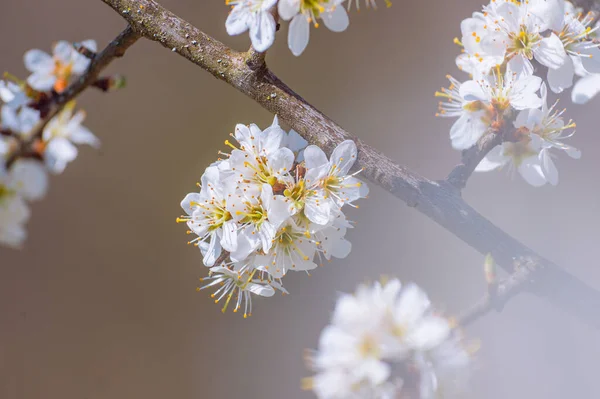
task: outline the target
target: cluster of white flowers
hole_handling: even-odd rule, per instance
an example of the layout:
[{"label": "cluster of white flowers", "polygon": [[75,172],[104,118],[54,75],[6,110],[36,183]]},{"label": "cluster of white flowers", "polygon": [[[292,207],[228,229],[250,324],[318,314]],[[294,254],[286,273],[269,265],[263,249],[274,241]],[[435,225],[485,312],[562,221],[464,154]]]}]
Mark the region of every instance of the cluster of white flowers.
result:
[{"label": "cluster of white flowers", "polygon": [[[25,201],[37,200],[45,195],[48,184],[47,170],[53,173],[61,173],[69,162],[73,161],[77,155],[75,144],[88,144],[95,147],[99,146],[99,141],[88,129],[81,125],[85,117],[84,111],[74,112],[75,102],[69,103],[53,118],[44,125],[45,115],[48,111],[47,104],[56,96],[66,89],[71,82],[82,74],[89,65],[90,60],[77,52],[71,44],[62,40],[54,46],[53,56],[38,50],[31,50],[26,53],[24,59],[26,68],[32,73],[24,82],[12,76],[9,80],[0,81],[0,171],[0,243],[14,247],[20,247],[27,236],[24,227],[30,213]],[[96,44],[92,40],[81,43],[92,51],[96,51]],[[24,143],[30,143],[31,147],[28,153],[21,153]]]},{"label": "cluster of white flowers", "polygon": [[[566,0],[531,0],[525,1],[493,0],[479,12],[461,22],[462,39],[454,41],[463,47],[463,53],[456,58],[458,67],[471,75],[471,80],[462,83],[449,75],[450,87],[435,94],[445,99],[440,105],[438,116],[458,118],[450,132],[453,147],[461,151],[472,147],[484,135],[501,134],[505,142],[490,152],[475,171],[489,171],[506,165],[517,170],[524,179],[533,186],[558,183],[558,173],[550,150],[562,150],[574,158],[580,158],[580,151],[561,142],[574,134],[575,122],[562,120],[563,110],[556,110],[556,103],[549,107],[546,100],[548,88],[557,94],[572,86],[575,75],[586,75],[573,89],[573,99],[589,98],[592,90],[584,80],[599,80],[594,73],[600,73],[600,43],[595,40],[596,27],[590,26],[596,15],[583,15]],[[545,76],[547,83],[539,76],[541,68],[547,69]],[[539,65],[534,67],[533,60]]]},{"label": "cluster of white flowers", "polygon": [[238,290],[237,303],[233,311],[245,307],[245,317],[251,313],[251,293],[263,296],[271,296],[276,288],[284,292],[280,279],[289,271],[310,271],[325,260],[347,257],[352,245],[344,238],[347,228],[352,227],[341,210],[344,205],[357,206],[352,203],[368,194],[367,186],[349,172],[356,159],[357,149],[353,141],[345,141],[336,148],[329,159],[320,148],[310,145],[294,131],[287,133],[280,128],[276,117],[272,125],[263,131],[255,125],[237,125],[233,136],[238,143],[224,142],[233,149],[227,156],[208,167],[201,178],[200,190],[187,195],[180,204],[187,215],[178,218],[177,222],[185,222],[190,229],[188,233],[198,236],[190,242],[200,248],[205,266],[211,267],[208,288],[220,283],[216,301],[225,299],[224,312],[233,295]]},{"label": "cluster of white flowers", "polygon": [[[226,0],[226,4],[231,5],[232,9],[226,23],[227,32],[231,35],[237,35],[248,31],[254,48],[258,52],[265,52],[274,42],[277,25],[274,15],[278,15],[282,19],[290,22],[288,34],[288,46],[294,55],[299,56],[305,49],[309,41],[311,24],[318,28],[320,19],[328,29],[334,32],[342,32],[349,26],[349,20],[346,10],[342,5],[346,0]],[[348,9],[355,2],[358,9],[361,0],[348,0]],[[367,7],[376,7],[376,0],[366,0]],[[391,5],[391,0],[384,0],[387,5]]]},{"label": "cluster of white flowers", "polygon": [[309,367],[317,374],[304,380],[304,388],[313,390],[320,399],[350,399],[369,398],[376,399],[406,397],[427,399],[440,398],[444,394],[457,393],[465,383],[470,356],[467,350],[463,348],[459,333],[451,327],[453,323],[433,312],[427,295],[413,283],[402,288],[400,281],[395,279],[384,284],[360,285],[354,295],[344,294],[338,299],[331,323],[322,331],[317,351],[308,356]]}]

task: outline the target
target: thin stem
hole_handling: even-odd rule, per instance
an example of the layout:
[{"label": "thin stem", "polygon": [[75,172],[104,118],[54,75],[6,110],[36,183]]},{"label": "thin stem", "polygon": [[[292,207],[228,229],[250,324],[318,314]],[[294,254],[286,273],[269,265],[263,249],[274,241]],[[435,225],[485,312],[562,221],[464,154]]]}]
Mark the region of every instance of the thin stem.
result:
[{"label": "thin stem", "polygon": [[500,312],[508,301],[515,296],[528,290],[530,286],[535,280],[536,273],[540,272],[540,264],[536,261],[532,259],[524,259],[515,264],[515,271],[507,278],[495,284],[489,286],[488,293],[478,301],[468,310],[461,315],[457,320],[460,326],[465,327],[479,319],[493,310]]}]

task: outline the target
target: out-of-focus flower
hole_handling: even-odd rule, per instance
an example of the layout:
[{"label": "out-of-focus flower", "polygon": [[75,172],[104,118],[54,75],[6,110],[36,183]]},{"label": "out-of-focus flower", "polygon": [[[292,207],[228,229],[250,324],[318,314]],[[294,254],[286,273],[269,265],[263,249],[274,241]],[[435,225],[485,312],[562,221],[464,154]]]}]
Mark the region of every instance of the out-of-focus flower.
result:
[{"label": "out-of-focus flower", "polygon": [[463,371],[468,365],[468,359],[463,358],[459,343],[447,320],[434,313],[424,292],[413,284],[403,288],[398,280],[391,280],[386,284],[360,285],[354,295],[343,294],[338,300],[330,325],[323,330],[319,342],[319,348],[308,360],[310,366],[317,374],[304,381],[305,388],[313,390],[319,398],[326,399],[393,398],[402,395],[402,390],[409,385],[422,398],[430,398],[432,394],[440,394],[441,376],[447,383],[454,372]]},{"label": "out-of-focus flower", "polygon": [[73,144],[86,144],[98,149],[101,143],[96,136],[88,129],[82,125],[86,115],[84,111],[80,110],[74,114],[73,113],[75,102],[71,102],[65,106],[63,110],[48,123],[44,129],[42,137],[45,147],[43,152],[46,165],[51,172],[59,174],[63,172],[69,162],[73,161],[78,156],[78,148]]},{"label": "out-of-focus flower", "polygon": [[42,164],[34,160],[17,160],[9,170],[5,170],[4,163],[0,163],[0,243],[17,248],[21,247],[27,235],[24,225],[30,217],[30,212],[25,201],[39,200],[44,196],[47,190],[47,176]]},{"label": "out-of-focus flower", "polygon": [[[72,44],[66,41],[60,41],[54,45],[52,55],[38,49],[29,50],[24,57],[25,67],[32,73],[27,80],[28,84],[34,89],[41,91],[47,91],[52,89],[59,93],[65,90],[72,80],[82,75],[90,64],[90,59],[77,51]],[[97,45],[95,41],[91,40],[87,40],[80,43],[93,52],[97,52]]]},{"label": "out-of-focus flower", "polygon": [[2,128],[8,130],[24,139],[29,139],[34,128],[40,121],[40,115],[39,111],[26,107],[15,108],[6,105],[2,107],[0,115],[1,117],[1,124]]}]

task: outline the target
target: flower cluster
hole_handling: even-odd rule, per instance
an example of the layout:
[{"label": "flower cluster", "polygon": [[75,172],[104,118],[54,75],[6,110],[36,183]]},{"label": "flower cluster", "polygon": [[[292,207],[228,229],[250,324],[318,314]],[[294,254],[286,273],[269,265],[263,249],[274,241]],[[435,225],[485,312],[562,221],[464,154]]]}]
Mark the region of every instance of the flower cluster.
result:
[{"label": "flower cluster", "polygon": [[320,399],[389,398],[405,397],[417,398],[439,398],[444,394],[459,390],[464,384],[470,359],[469,353],[462,347],[459,333],[452,328],[452,323],[434,312],[426,295],[420,288],[413,284],[402,287],[400,282],[395,279],[384,284],[360,285],[354,295],[344,294],[338,299],[331,323],[321,333],[318,350],[306,357],[309,366],[317,374],[304,380],[304,388],[313,390]]},{"label": "flower cluster", "polygon": [[[75,159],[78,151],[75,144],[87,144],[96,147],[100,144],[98,140],[82,123],[86,114],[82,111],[74,112],[75,102],[68,103],[57,115],[48,120],[50,105],[57,96],[67,88],[72,81],[84,73],[91,61],[80,53],[68,42],[60,41],[54,47],[52,56],[40,50],[30,50],[24,55],[25,66],[32,73],[24,82],[9,74],[7,80],[0,81],[0,134],[0,243],[14,247],[20,247],[27,236],[24,226],[30,214],[26,201],[38,200],[45,195],[48,183],[47,171],[54,173],[61,173],[69,162]],[[92,41],[86,41],[81,44],[91,51],[96,51],[96,44]]]},{"label": "flower cluster", "polygon": [[[274,42],[277,25],[274,14],[286,21],[290,21],[288,36],[288,46],[294,55],[299,56],[305,49],[309,40],[311,23],[317,28],[320,19],[328,29],[334,32],[342,32],[349,26],[349,20],[346,10],[341,4],[346,0],[226,0],[226,4],[231,5],[232,9],[226,22],[227,32],[231,35],[237,35],[248,31],[254,48],[258,52],[265,52]],[[359,9],[360,0],[348,0],[348,10],[354,2]],[[376,0],[366,0],[367,7],[376,7]],[[392,4],[390,0],[385,0],[388,7]]]},{"label": "flower cluster", "polygon": [[273,295],[273,288],[284,291],[280,279],[289,271],[310,271],[325,260],[347,257],[352,245],[345,239],[346,229],[352,227],[341,210],[344,205],[356,206],[353,202],[368,195],[367,186],[349,172],[356,159],[357,149],[353,141],[344,141],[333,152],[330,158],[318,147],[310,145],[294,131],[287,133],[281,129],[276,117],[272,125],[263,131],[255,125],[237,125],[233,136],[238,144],[225,142],[232,150],[226,157],[210,165],[201,177],[200,190],[187,195],[180,204],[187,215],[176,219],[189,227],[188,233],[198,236],[189,242],[200,248],[205,266],[211,267],[208,288],[220,283],[216,300],[225,299],[224,312],[236,290],[238,294],[235,312],[246,302],[244,316],[251,314],[250,293],[265,296]]},{"label": "flower cluster", "polygon": [[[454,149],[464,150],[473,146],[485,135],[502,135],[503,144],[491,151],[478,167],[476,171],[489,171],[506,165],[517,170],[524,179],[533,186],[558,183],[558,173],[550,150],[562,150],[574,158],[580,158],[580,152],[562,141],[574,134],[575,122],[563,120],[564,110],[556,110],[556,103],[548,107],[547,90],[559,93],[572,86],[575,74],[586,75],[600,72],[600,45],[594,38],[595,29],[590,26],[595,17],[591,14],[583,15],[565,0],[531,0],[525,1],[493,0],[482,9],[461,22],[462,40],[454,39],[463,49],[456,62],[459,68],[471,75],[471,80],[462,83],[449,75],[450,87],[435,94],[446,100],[440,103],[438,116],[458,118],[449,132]],[[541,68],[546,69],[545,80],[538,76]],[[574,90],[573,97],[582,97]],[[536,69],[533,60],[539,65]]]}]

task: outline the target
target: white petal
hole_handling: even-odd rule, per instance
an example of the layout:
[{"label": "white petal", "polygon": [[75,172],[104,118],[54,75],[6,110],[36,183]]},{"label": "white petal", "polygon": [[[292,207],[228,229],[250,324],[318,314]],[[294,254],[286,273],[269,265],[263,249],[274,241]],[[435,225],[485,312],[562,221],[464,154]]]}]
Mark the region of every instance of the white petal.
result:
[{"label": "white petal", "polygon": [[577,104],[583,104],[587,103],[590,99],[596,96],[600,91],[600,74],[592,74],[594,75],[589,75],[582,78],[577,81],[574,86],[571,95],[572,101]]},{"label": "white petal", "polygon": [[581,49],[581,53],[588,56],[580,57],[582,63],[582,67],[589,73],[600,73],[600,49],[597,48],[595,44],[590,43],[584,44],[582,42]]},{"label": "white petal", "polygon": [[522,164],[519,166],[518,170],[521,175],[526,182],[535,187],[539,187],[544,185],[547,181],[537,156],[531,156],[522,161]]},{"label": "white petal", "polygon": [[278,173],[284,173],[290,171],[293,165],[295,157],[293,152],[288,148],[283,147],[278,149],[268,156],[268,164],[272,169]]},{"label": "white petal", "polygon": [[346,140],[339,144],[334,150],[331,155],[330,162],[336,167],[334,172],[338,175],[347,175],[356,160],[357,156],[357,148],[355,143],[351,140]]},{"label": "white petal", "polygon": [[46,171],[41,162],[33,160],[18,160],[11,168],[11,181],[10,185],[14,189],[24,198],[31,201],[40,199],[46,194],[48,186],[48,178]]},{"label": "white petal", "polygon": [[304,151],[304,156],[306,168],[310,170],[328,164],[328,160],[326,154],[318,147],[314,145],[309,145]]},{"label": "white petal", "polygon": [[56,77],[51,73],[49,73],[44,71],[34,73],[27,78],[27,83],[34,89],[40,91],[48,91],[52,89],[56,81]]},{"label": "white petal", "polygon": [[77,148],[66,139],[62,138],[56,138],[49,141],[44,154],[46,164],[49,170],[54,173],[62,173],[68,163],[72,161],[76,158],[78,153]]},{"label": "white petal", "polygon": [[48,54],[38,49],[34,49],[26,52],[24,56],[24,60],[25,66],[30,72],[37,72],[50,73],[54,70],[55,66],[53,58]]},{"label": "white petal", "polygon": [[534,68],[531,62],[520,54],[518,54],[511,59],[508,63],[508,68],[519,76],[529,76],[533,75]]},{"label": "white petal", "polygon": [[569,56],[563,66],[557,69],[553,69],[549,68],[547,77],[551,90],[556,93],[560,93],[566,89],[572,86],[573,82],[574,72],[573,62]]},{"label": "white petal", "polygon": [[420,323],[411,333],[407,338],[413,348],[417,350],[429,350],[441,344],[448,336],[450,332],[450,327],[447,320],[440,317],[428,317]]},{"label": "white petal", "polygon": [[228,35],[237,35],[247,31],[250,23],[251,17],[251,13],[242,3],[232,9],[228,16],[225,24]]},{"label": "white petal", "polygon": [[233,220],[229,220],[223,224],[222,229],[222,233],[221,244],[224,249],[229,252],[234,252],[237,248],[237,223]]},{"label": "white petal", "polygon": [[543,172],[546,179],[549,183],[555,186],[558,184],[558,171],[550,155],[549,150],[544,150],[540,152],[540,156]]},{"label": "white petal", "polygon": [[276,28],[276,23],[270,12],[266,11],[258,13],[255,17],[255,19],[250,28],[250,36],[254,49],[259,52],[264,52],[274,43]]},{"label": "white petal", "polygon": [[260,284],[256,283],[249,283],[247,287],[248,291],[249,291],[254,294],[265,297],[269,297],[273,296],[275,292],[273,288],[269,285]]},{"label": "white petal", "polygon": [[457,150],[463,150],[472,147],[485,133],[487,129],[487,125],[481,119],[483,113],[479,112],[473,113],[465,113],[452,125],[450,132],[450,136],[453,148]]},{"label": "white petal", "polygon": [[211,238],[209,239],[208,246],[206,242],[201,242],[199,246],[200,249],[204,255],[203,262],[205,266],[209,267],[214,265],[216,261],[219,257],[221,253],[221,246],[220,241],[217,236],[213,233]]},{"label": "white petal", "polygon": [[188,193],[181,202],[180,205],[187,215],[192,215],[195,206],[191,204],[194,203],[199,204],[201,200],[200,194],[198,193]]},{"label": "white petal", "polygon": [[288,46],[293,54],[296,56],[300,56],[305,49],[309,41],[310,30],[310,26],[308,21],[306,17],[301,14],[297,14],[292,20],[289,26],[288,31]]},{"label": "white petal", "polygon": [[504,165],[508,161],[502,154],[503,150],[502,146],[498,146],[493,149],[484,157],[475,170],[477,172],[485,172],[493,170],[498,168]]},{"label": "white petal", "polygon": [[481,86],[477,81],[473,80],[469,80],[461,84],[459,91],[460,96],[469,102],[478,100],[483,101],[487,100],[487,97],[483,90]]},{"label": "white petal", "polygon": [[394,312],[397,321],[406,325],[412,325],[419,320],[430,305],[430,301],[424,291],[414,284],[409,284],[403,289],[395,307]]},{"label": "white petal", "polygon": [[71,133],[69,137],[70,141],[77,144],[86,144],[91,146],[95,148],[100,148],[100,140],[88,129],[83,126],[79,126],[78,128],[74,129]]},{"label": "white petal", "polygon": [[336,6],[332,11],[324,13],[321,16],[326,27],[330,30],[334,32],[341,32],[347,29],[349,23],[349,19],[345,7],[341,6]]},{"label": "white petal", "polygon": [[330,255],[338,259],[342,259],[347,257],[351,251],[352,245],[347,239],[341,238],[334,243],[331,248]]},{"label": "white petal", "polygon": [[288,21],[298,14],[300,10],[300,0],[280,0],[278,4],[278,13],[280,17],[284,20]]},{"label": "white petal", "polygon": [[556,34],[552,33],[549,37],[543,39],[538,47],[534,51],[535,59],[543,65],[549,68],[556,69],[562,66],[566,62],[567,56],[562,42]]},{"label": "white petal", "polygon": [[69,42],[62,40],[57,43],[54,47],[53,52],[54,57],[61,62],[66,64],[72,62],[74,54],[77,54],[75,49]]}]

